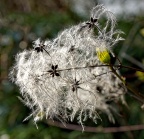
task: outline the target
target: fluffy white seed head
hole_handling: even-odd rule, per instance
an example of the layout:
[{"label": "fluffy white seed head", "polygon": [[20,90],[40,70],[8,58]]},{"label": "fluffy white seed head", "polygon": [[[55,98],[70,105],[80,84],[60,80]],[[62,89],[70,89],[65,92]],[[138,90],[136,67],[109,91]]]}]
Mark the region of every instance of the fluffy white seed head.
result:
[{"label": "fluffy white seed head", "polygon": [[[22,96],[21,100],[32,110],[32,114],[29,116],[34,116],[34,121],[36,122],[44,117],[54,119],[58,119],[61,121],[73,121],[73,119],[77,117],[79,123],[83,123],[87,118],[91,118],[95,122],[99,119],[101,119],[99,115],[99,111],[105,112],[108,116],[109,120],[114,121],[111,111],[114,109],[110,102],[116,102],[122,99],[125,91],[122,87],[121,81],[111,73],[109,67],[100,67],[96,65],[102,65],[97,58],[96,53],[96,49],[102,49],[106,48],[111,51],[113,45],[121,39],[119,35],[120,31],[115,31],[114,29],[116,21],[114,15],[110,12],[102,5],[99,5],[92,9],[91,16],[91,21],[81,23],[77,25],[65,30],[58,34],[56,38],[52,40],[42,41],[39,39],[36,40],[33,45],[34,49],[30,50],[26,50],[17,54],[16,58],[16,62],[11,71],[10,75],[13,81],[19,86]],[[104,14],[107,19],[106,24],[103,28],[99,25],[99,21]],[[94,29],[98,32],[95,35]],[[116,33],[118,36],[114,37]]]}]

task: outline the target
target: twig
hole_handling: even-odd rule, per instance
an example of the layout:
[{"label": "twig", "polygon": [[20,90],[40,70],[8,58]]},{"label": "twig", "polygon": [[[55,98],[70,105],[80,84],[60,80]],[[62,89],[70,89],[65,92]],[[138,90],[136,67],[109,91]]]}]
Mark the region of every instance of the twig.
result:
[{"label": "twig", "polygon": [[[78,67],[69,68],[65,69],[59,69],[56,71],[62,71],[76,69],[83,69],[90,68],[103,67],[108,67],[111,65],[92,65],[92,66]],[[144,69],[139,69],[128,66],[120,65],[112,65],[113,67],[122,68],[132,69],[132,70],[144,72]]]},{"label": "twig", "polygon": [[131,94],[132,98],[134,95],[134,98],[141,102],[143,105],[144,99],[144,95],[143,95],[137,91],[132,88],[120,75],[116,72],[112,65],[110,65],[110,68],[115,75],[120,79],[126,88],[130,91],[131,91],[132,95]]},{"label": "twig", "polygon": [[132,67],[128,66],[120,65],[120,67],[130,69],[132,70],[144,72],[144,69],[139,69]]},{"label": "twig", "polygon": [[[144,128],[144,124],[140,124],[142,125],[132,125],[128,126],[112,127],[93,127],[85,126],[84,129],[85,132],[89,132],[102,133],[110,133],[121,132],[134,131],[139,130],[143,130]],[[82,127],[79,125],[69,124],[65,124],[65,126],[61,123],[57,121],[48,120],[47,123],[50,125],[58,127],[65,129],[72,130],[82,131]]]},{"label": "twig", "polygon": [[[144,70],[143,69],[139,69],[127,66],[121,65],[122,64],[118,65],[110,65],[106,64],[108,65],[95,65],[89,66],[79,67],[75,67],[63,69],[59,69],[56,71],[60,72],[59,71],[71,70],[75,69],[79,70],[89,68],[104,67],[110,67],[110,68],[115,75],[120,79],[126,88],[132,92],[132,95],[131,96],[136,99],[142,103],[144,102],[144,95],[135,90],[121,77],[116,71],[113,67],[122,68],[126,68],[138,71],[144,72]],[[46,75],[47,73],[49,71],[46,71]]]}]

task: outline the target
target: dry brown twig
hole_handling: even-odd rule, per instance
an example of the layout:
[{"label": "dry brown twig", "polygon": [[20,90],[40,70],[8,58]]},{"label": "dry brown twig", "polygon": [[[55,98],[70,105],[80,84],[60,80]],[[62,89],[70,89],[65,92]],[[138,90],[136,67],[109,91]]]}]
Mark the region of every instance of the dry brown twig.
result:
[{"label": "dry brown twig", "polygon": [[[131,125],[116,127],[104,127],[98,126],[100,127],[95,127],[85,126],[84,129],[85,132],[89,132],[102,133],[108,133],[123,132],[133,131],[140,130],[144,130],[144,124],[139,124],[141,125]],[[71,130],[82,131],[82,127],[81,125],[69,124],[65,124],[65,125],[60,122],[56,121],[49,120],[47,121],[48,125],[54,126],[65,129]]]}]

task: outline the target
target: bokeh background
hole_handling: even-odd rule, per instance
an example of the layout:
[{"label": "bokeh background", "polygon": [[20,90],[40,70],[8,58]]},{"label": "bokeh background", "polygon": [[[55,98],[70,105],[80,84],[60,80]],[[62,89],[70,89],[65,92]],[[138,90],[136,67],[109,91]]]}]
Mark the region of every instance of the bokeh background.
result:
[{"label": "bokeh background", "polygon": [[[144,69],[144,0],[0,0],[0,139],[116,139],[144,139],[144,130],[124,132],[120,133],[94,133],[77,131],[65,129],[50,125],[44,120],[38,123],[39,128],[37,131],[32,119],[25,122],[22,122],[24,118],[28,116],[31,111],[21,103],[17,97],[20,95],[18,88],[8,80],[8,74],[11,66],[13,65],[16,53],[28,49],[32,49],[32,43],[35,39],[40,38],[44,39],[48,38],[50,39],[56,37],[58,32],[66,28],[88,19],[89,17],[90,10],[94,5],[103,3],[106,7],[116,14],[118,21],[117,27],[125,32],[123,36],[126,40],[117,44],[114,50],[116,54],[121,60],[124,65],[131,66],[137,68]],[[118,103],[117,107],[119,114],[115,114],[116,123],[114,124],[110,123],[105,115],[101,114],[103,121],[98,123],[97,125],[88,120],[84,125],[98,127],[102,126],[105,127],[117,127],[125,125],[129,125],[144,124],[144,110],[141,109],[141,104],[126,94],[125,98],[128,105],[128,107]],[[137,73],[136,71],[128,69],[122,69],[120,72],[127,80],[134,87],[144,94],[144,74]],[[76,124],[75,120],[72,124]]]}]

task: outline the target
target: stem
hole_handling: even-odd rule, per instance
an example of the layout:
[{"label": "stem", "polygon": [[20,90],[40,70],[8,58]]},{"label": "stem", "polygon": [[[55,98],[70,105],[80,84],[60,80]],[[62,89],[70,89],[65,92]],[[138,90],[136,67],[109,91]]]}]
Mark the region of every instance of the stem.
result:
[{"label": "stem", "polygon": [[46,53],[51,57],[48,51],[44,48],[43,48]]},{"label": "stem", "polygon": [[89,68],[102,67],[108,67],[110,65],[94,65],[90,66],[80,67],[75,67],[64,69],[60,69],[56,71],[62,71],[75,69],[82,69]]},{"label": "stem", "polygon": [[[103,67],[107,67],[111,65],[92,65],[92,66],[78,67],[69,68],[65,69],[60,69],[56,71],[63,71],[67,70],[78,69],[90,68]],[[122,68],[132,69],[132,70],[144,72],[144,70],[143,69],[139,69],[127,66],[121,65],[112,65],[113,67]]]},{"label": "stem", "polygon": [[[102,133],[110,133],[123,132],[134,131],[138,130],[142,130],[144,129],[144,125],[142,124],[140,125],[130,125],[126,126],[114,127],[99,127],[101,126],[97,127],[93,127],[85,126],[84,129],[85,132],[89,132]],[[73,130],[82,131],[82,127],[79,125],[69,124],[67,123],[65,127],[62,123],[61,123],[57,121],[47,120],[48,125],[59,127],[65,129]]]},{"label": "stem", "polygon": [[137,69],[132,67],[120,65],[113,65],[109,64],[111,65],[96,65],[81,67],[75,67],[64,69],[60,69],[56,71],[63,71],[67,70],[80,69],[90,68],[103,67],[110,67],[110,68],[115,75],[121,80],[124,85],[125,87],[126,85],[126,88],[132,92],[132,95],[131,96],[136,99],[142,103],[144,102],[144,95],[143,95],[137,91],[135,90],[127,83],[126,82],[116,71],[113,67],[121,68],[125,68],[132,69],[138,71],[144,72],[144,70],[140,69]]},{"label": "stem", "polygon": [[144,101],[144,96],[142,94],[135,90],[127,83],[126,82],[115,70],[111,64],[110,67],[110,68],[115,75],[119,78],[126,87],[127,89],[133,93],[133,95],[130,95],[140,101],[142,104]]},{"label": "stem", "polygon": [[137,71],[139,71],[144,72],[144,69],[139,69],[127,66],[121,65],[120,66],[120,67],[130,69]]}]

